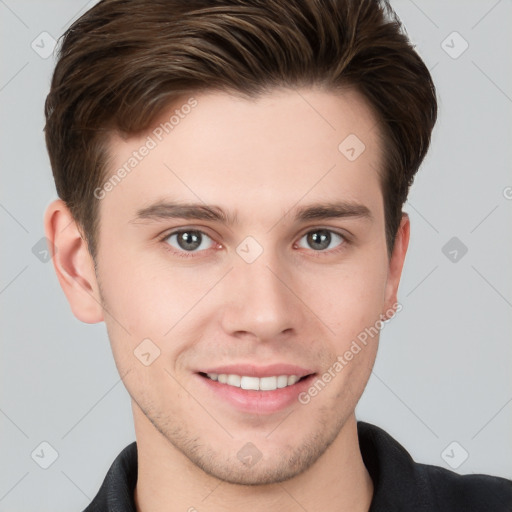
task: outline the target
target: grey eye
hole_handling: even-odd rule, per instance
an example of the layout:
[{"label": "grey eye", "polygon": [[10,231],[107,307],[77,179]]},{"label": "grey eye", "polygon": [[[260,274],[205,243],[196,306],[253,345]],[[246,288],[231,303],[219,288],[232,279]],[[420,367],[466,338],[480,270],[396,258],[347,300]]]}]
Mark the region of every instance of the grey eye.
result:
[{"label": "grey eye", "polygon": [[[308,233],[302,237],[299,243],[300,246],[306,248],[310,248],[317,251],[322,251],[328,248],[331,249],[343,242],[343,237],[335,232],[325,229],[317,229],[319,230],[312,231]],[[308,246],[301,245],[301,241],[305,239]],[[332,247],[330,243],[338,241],[340,242]]]},{"label": "grey eye", "polygon": [[170,234],[166,240],[171,246],[180,251],[195,252],[193,251],[208,249],[213,242],[209,236],[202,232],[197,230],[183,230]]}]

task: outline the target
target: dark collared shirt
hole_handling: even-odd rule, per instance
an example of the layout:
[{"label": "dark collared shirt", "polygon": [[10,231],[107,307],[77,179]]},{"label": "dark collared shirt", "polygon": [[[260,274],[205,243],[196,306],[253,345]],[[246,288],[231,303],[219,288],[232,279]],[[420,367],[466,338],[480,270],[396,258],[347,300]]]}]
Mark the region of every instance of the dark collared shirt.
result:
[{"label": "dark collared shirt", "polygon": [[[361,453],[374,485],[374,494],[369,512],[512,512],[512,480],[485,475],[461,475],[440,467],[416,463],[402,446],[383,430],[373,425],[359,421],[358,432]],[[134,501],[134,491],[137,480],[137,449],[135,441],[122,451],[112,464],[97,495],[84,512],[136,512]]]}]

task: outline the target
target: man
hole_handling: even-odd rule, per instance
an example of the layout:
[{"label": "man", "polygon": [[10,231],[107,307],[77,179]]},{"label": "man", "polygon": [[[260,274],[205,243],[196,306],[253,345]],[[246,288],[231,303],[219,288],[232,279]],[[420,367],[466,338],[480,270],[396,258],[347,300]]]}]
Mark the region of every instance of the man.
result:
[{"label": "man", "polygon": [[136,441],[119,455],[87,511],[152,511],[207,510],[200,501],[209,494],[207,509],[256,511],[511,510],[512,481],[484,475],[460,476],[440,468],[415,463],[400,445],[380,428],[356,420],[354,412],[374,365],[381,326],[401,309],[397,293],[409,239],[409,218],[401,210],[414,177],[426,153],[437,114],[435,91],[429,72],[408,41],[387,3],[368,0],[179,1],[105,0],[86,13],[65,34],[46,106],[46,138],[59,198],[49,206],[44,220],[47,236],[57,249],[53,259],[57,275],[77,319],[90,323],[105,321],[117,368],[132,399]]}]

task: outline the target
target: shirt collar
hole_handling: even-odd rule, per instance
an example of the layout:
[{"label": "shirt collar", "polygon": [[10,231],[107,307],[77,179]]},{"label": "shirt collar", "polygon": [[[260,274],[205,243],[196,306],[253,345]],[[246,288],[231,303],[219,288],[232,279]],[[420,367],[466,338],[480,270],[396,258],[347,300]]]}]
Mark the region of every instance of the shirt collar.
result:
[{"label": "shirt collar", "polygon": [[376,426],[365,422],[359,421],[357,425],[360,449],[364,463],[372,479],[374,486],[374,493],[369,512],[412,510],[416,512],[427,512],[435,509],[431,500],[432,495],[427,473],[422,470],[422,465],[416,463],[405,449],[392,437],[382,429]]}]

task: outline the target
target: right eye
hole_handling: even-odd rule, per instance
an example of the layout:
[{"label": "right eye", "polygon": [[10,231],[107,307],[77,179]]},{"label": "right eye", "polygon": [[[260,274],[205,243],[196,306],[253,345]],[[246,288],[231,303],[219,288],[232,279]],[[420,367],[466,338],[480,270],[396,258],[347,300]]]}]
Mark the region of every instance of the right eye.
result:
[{"label": "right eye", "polygon": [[189,229],[180,229],[169,234],[162,240],[172,247],[178,252],[185,253],[189,253],[200,252],[209,249],[213,244],[213,240],[208,235],[201,231]]}]

